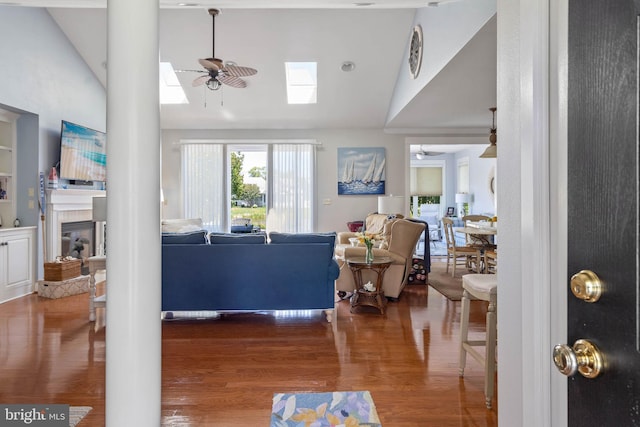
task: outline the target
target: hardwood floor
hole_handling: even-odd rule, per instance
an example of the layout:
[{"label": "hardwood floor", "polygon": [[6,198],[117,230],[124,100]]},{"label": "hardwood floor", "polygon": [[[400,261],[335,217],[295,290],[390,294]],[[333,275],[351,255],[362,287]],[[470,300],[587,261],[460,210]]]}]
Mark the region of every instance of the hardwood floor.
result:
[{"label": "hardwood floor", "polygon": [[[458,347],[460,302],[449,301],[436,291],[423,285],[408,285],[399,300],[388,304],[386,315],[382,316],[374,308],[364,307],[351,315],[348,301],[339,302],[333,324],[328,324],[320,311],[222,315],[216,319],[163,321],[162,420],[165,426],[268,426],[273,393],[281,392],[319,392],[349,390],[370,390],[383,427],[474,426],[497,427],[497,400],[490,411],[484,406],[482,366],[469,357],[464,379],[458,378]],[[2,371],[0,386],[0,403],[63,403],[75,406],[93,406],[92,410],[79,426],[104,426],[104,397],[105,347],[104,310],[99,310],[96,325],[88,321],[88,293],[51,301],[34,294],[0,305],[0,364]],[[471,330],[480,340],[483,335],[486,303],[474,300],[471,304]]]}]

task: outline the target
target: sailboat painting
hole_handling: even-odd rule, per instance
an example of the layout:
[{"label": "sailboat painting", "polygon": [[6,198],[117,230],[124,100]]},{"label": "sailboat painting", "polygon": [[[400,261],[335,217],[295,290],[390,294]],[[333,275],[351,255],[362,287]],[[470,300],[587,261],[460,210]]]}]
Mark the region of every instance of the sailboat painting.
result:
[{"label": "sailboat painting", "polygon": [[343,147],[338,149],[338,195],[360,195],[385,194],[385,167],[386,163],[385,148],[381,147],[366,148],[360,147]]}]

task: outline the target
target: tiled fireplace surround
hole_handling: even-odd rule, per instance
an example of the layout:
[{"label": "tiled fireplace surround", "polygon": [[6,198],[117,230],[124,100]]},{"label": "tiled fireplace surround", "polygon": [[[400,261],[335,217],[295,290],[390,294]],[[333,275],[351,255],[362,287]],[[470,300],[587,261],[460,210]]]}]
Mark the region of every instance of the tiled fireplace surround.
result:
[{"label": "tiled fireplace surround", "polygon": [[[62,223],[84,221],[92,221],[92,197],[97,196],[105,196],[107,191],[97,190],[89,190],[65,189],[63,190],[47,190],[46,195],[46,217],[47,261],[55,260],[56,256],[61,255],[62,246],[61,241],[61,227]],[[96,248],[101,247],[103,242],[102,233],[98,231],[96,234],[96,239],[95,244]]]}]

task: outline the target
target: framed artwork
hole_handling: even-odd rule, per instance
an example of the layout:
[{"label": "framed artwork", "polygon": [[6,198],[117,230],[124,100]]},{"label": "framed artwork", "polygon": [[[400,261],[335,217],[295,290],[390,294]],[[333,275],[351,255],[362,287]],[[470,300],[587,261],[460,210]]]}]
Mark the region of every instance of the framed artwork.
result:
[{"label": "framed artwork", "polygon": [[338,165],[338,195],[376,195],[385,194],[385,167],[386,159],[384,147],[375,147],[369,148],[355,147],[351,148],[346,147],[342,148],[338,148],[337,159]]},{"label": "framed artwork", "polygon": [[453,207],[448,207],[447,210],[446,216],[449,217],[454,216],[454,214],[455,208]]}]

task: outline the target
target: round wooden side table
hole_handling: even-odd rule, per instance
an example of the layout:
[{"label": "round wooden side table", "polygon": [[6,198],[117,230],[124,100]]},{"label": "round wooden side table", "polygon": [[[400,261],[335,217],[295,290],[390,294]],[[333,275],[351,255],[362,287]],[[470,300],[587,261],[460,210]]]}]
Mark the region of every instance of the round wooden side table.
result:
[{"label": "round wooden side table", "polygon": [[[357,306],[371,306],[377,308],[384,315],[386,301],[382,287],[383,280],[385,272],[392,263],[391,257],[380,257],[376,258],[371,262],[367,263],[364,257],[356,257],[345,260],[353,274],[356,289],[351,299],[351,313]],[[377,275],[377,279],[375,285],[375,289],[372,291],[365,290],[362,278],[362,270],[373,270]]]}]

